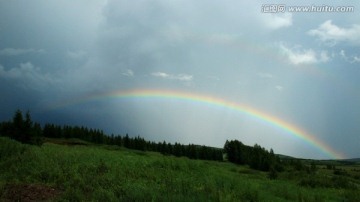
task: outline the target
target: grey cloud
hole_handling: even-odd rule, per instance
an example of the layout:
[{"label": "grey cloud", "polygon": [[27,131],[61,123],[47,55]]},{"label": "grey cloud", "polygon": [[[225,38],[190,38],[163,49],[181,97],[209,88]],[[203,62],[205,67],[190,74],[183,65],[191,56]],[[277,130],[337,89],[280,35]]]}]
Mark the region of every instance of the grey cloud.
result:
[{"label": "grey cloud", "polygon": [[22,85],[20,87],[40,90],[48,87],[48,85],[54,83],[56,80],[50,75],[42,72],[40,68],[35,66],[30,62],[25,62],[27,63],[20,63],[18,67],[10,68],[12,69],[6,70],[1,64],[0,67],[0,78],[11,80],[14,80],[20,84]]},{"label": "grey cloud", "polygon": [[[324,22],[329,15],[319,15],[315,20],[309,20],[313,16],[306,14],[288,14],[272,15],[261,13],[261,2],[227,1],[174,1],[156,0],[152,1],[80,0],[70,2],[33,0],[30,4],[23,0],[0,2],[0,51],[0,89],[5,98],[0,99],[1,112],[29,105],[42,109],[46,105],[114,91],[149,88],[175,90],[206,95],[247,105],[281,119],[288,120],[322,138],[327,143],[335,147],[334,137],[342,133],[334,132],[347,128],[349,134],[342,136],[343,146],[358,133],[357,124],[350,122],[335,124],[338,120],[330,114],[341,115],[344,119],[355,120],[349,112],[340,110],[343,101],[356,112],[360,109],[358,100],[353,99],[353,93],[346,95],[342,86],[357,89],[358,73],[353,69],[349,72],[336,70],[337,65],[352,65],[344,60],[339,60],[329,53],[340,52],[323,45],[320,33],[324,33],[329,41],[336,39],[328,31],[336,27],[347,32],[353,30],[354,14],[338,16],[331,15],[334,23],[313,35],[306,32]],[[205,105],[165,100],[155,101],[132,99],[104,98],[44,112],[38,116],[42,121],[59,123],[82,124],[103,129],[107,132],[138,134],[148,139],[194,142],[219,146],[228,138],[237,138],[249,144],[263,143],[270,147],[276,145],[275,151],[279,150],[306,157],[324,157],[312,149],[303,154],[304,143],[300,140],[290,144],[277,135],[287,132],[269,129],[264,123],[253,122],[251,118],[229,110]],[[338,38],[345,55],[355,61],[359,57],[355,50],[346,46],[352,46],[350,38]],[[324,67],[339,78],[352,78],[340,85],[322,75]],[[356,146],[344,148],[345,153],[352,155],[360,152]],[[279,44],[273,45],[273,41],[283,41],[283,48]],[[331,96],[343,98],[334,102]],[[306,68],[298,68],[293,64],[302,65]],[[301,46],[292,46],[286,44],[301,44]]]},{"label": "grey cloud", "polygon": [[0,55],[7,56],[16,56],[24,54],[35,53],[45,53],[46,51],[42,49],[22,49],[10,48],[7,48],[0,50]]},{"label": "grey cloud", "polygon": [[87,54],[87,52],[82,50],[77,50],[79,51],[68,51],[67,50],[66,55],[72,59],[80,59],[84,58]]}]

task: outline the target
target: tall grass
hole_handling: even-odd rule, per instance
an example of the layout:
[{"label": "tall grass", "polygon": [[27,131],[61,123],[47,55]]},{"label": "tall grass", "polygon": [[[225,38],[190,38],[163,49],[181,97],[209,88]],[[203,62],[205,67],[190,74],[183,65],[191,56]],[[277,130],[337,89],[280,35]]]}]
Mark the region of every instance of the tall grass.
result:
[{"label": "tall grass", "polygon": [[186,201],[338,201],[342,199],[349,199],[357,197],[355,192],[317,187],[313,188],[299,186],[297,181],[284,179],[274,180],[268,179],[267,173],[252,170],[246,167],[223,162],[192,160],[185,158],[179,158],[171,156],[164,156],[158,153],[134,151],[114,146],[68,146],[46,143],[41,147],[23,145],[17,142],[4,138],[0,138],[0,200],[8,184],[24,183],[33,184],[42,184],[56,187],[61,193],[60,197],[53,200],[64,201]]}]

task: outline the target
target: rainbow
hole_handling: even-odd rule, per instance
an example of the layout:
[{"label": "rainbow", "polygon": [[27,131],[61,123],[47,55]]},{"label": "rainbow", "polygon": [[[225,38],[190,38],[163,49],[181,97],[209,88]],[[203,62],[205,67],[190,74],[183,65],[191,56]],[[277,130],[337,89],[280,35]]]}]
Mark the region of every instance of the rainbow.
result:
[{"label": "rainbow", "polygon": [[314,147],[318,149],[329,157],[335,159],[342,159],[344,156],[340,153],[336,151],[313,135],[298,127],[281,119],[259,111],[249,106],[229,101],[223,99],[205,95],[195,94],[186,92],[165,90],[143,89],[136,89],[138,90],[119,91],[115,91],[99,94],[90,95],[66,102],[62,102],[61,104],[53,105],[50,109],[56,109],[68,106],[70,106],[90,101],[94,101],[111,98],[149,98],[172,99],[182,100],[186,101],[212,105],[225,108],[236,111],[249,116],[257,119],[275,128],[285,131],[289,134],[298,138],[306,142]]}]

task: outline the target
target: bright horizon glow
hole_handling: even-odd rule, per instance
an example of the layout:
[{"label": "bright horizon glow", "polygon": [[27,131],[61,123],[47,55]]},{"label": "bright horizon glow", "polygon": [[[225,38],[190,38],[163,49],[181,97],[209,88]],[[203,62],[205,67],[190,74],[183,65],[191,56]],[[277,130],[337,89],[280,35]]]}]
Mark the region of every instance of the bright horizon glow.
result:
[{"label": "bright horizon glow", "polygon": [[187,92],[155,89],[135,89],[137,90],[119,91],[112,91],[110,92],[92,95],[60,103],[49,108],[52,109],[56,109],[70,106],[88,102],[112,98],[149,98],[172,99],[183,100],[189,102],[194,102],[208,104],[220,107],[224,107],[227,109],[235,111],[254,118],[273,127],[284,131],[290,135],[300,139],[310,145],[311,145],[319,150],[330,158],[337,159],[344,159],[344,155],[330,147],[315,136],[298,127],[279,118],[257,110],[249,106],[242,104],[207,95],[195,94]]}]

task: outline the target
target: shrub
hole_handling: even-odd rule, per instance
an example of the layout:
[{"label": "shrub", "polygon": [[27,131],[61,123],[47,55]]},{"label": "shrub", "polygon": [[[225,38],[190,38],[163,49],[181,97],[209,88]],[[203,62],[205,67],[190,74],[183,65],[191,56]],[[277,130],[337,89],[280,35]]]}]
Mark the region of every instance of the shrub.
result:
[{"label": "shrub", "polygon": [[278,174],[276,170],[273,168],[271,168],[268,174],[268,177],[272,180],[277,179],[278,178]]},{"label": "shrub", "polygon": [[300,186],[310,187],[313,188],[317,187],[328,188],[347,189],[356,189],[355,185],[350,182],[346,177],[339,176],[335,176],[331,178],[326,178],[314,177],[315,176],[307,178],[301,180],[299,183]]},{"label": "shrub", "polygon": [[344,196],[346,200],[343,201],[354,202],[358,202],[360,198],[360,194],[359,190],[349,190],[351,191],[346,191],[344,195]]},{"label": "shrub", "polygon": [[254,202],[259,201],[259,191],[257,190],[253,190],[247,189],[249,190],[246,190],[243,194],[241,198],[245,201]]},{"label": "shrub", "polygon": [[0,160],[4,160],[13,156],[20,155],[24,153],[26,151],[27,147],[26,145],[22,145],[22,144],[16,141],[4,137],[0,137]]},{"label": "shrub", "polygon": [[332,179],[334,189],[335,188],[351,189],[355,189],[356,188],[355,185],[354,185],[345,178],[340,176],[334,176]]},{"label": "shrub", "polygon": [[299,183],[300,186],[315,188],[318,187],[333,187],[333,183],[330,181],[324,178],[319,178],[312,176],[314,177],[309,177],[301,180]]}]

